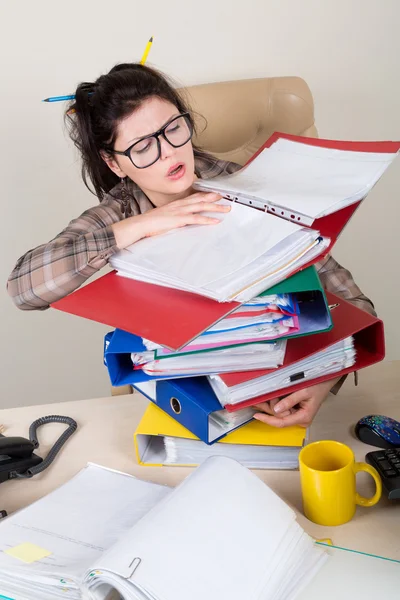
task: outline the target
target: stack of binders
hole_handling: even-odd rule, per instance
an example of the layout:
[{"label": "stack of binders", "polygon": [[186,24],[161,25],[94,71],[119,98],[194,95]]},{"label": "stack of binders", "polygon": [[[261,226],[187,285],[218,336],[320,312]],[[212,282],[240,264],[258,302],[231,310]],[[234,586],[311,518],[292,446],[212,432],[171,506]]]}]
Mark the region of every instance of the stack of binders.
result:
[{"label": "stack of binders", "polygon": [[234,175],[196,182],[197,189],[219,192],[232,207],[217,227],[188,227],[139,242],[111,257],[114,270],[56,303],[52,307],[115,327],[105,338],[104,359],[113,386],[131,385],[151,401],[134,436],[138,462],[147,465],[199,464],[210,455],[226,455],[254,468],[297,468],[299,451],[306,440],[306,431],[298,426],[279,431],[253,420],[255,405],[360,369],[382,360],[385,355],[383,322],[339,297],[324,291],[313,265],[329,253],[347,222],[399,152],[400,142],[336,142],[274,134],[244,168]]}]

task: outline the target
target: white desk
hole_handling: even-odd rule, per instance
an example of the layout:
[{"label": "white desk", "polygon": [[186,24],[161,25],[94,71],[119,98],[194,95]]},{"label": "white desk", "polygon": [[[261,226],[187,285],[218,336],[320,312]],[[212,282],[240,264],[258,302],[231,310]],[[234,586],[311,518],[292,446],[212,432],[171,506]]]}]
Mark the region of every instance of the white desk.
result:
[{"label": "white desk", "polygon": [[[11,409],[0,410],[0,422],[6,426],[5,434],[27,437],[29,426],[36,418],[51,414],[67,415],[76,419],[80,426],[50,468],[42,474],[30,480],[14,480],[0,484],[0,508],[11,512],[34,501],[70,478],[89,461],[130,473],[144,479],[173,486],[180,482],[192,469],[177,467],[159,468],[138,466],[133,452],[133,433],[148,401],[138,394]],[[358,460],[364,460],[365,455],[371,448],[356,440],[352,434],[352,426],[361,417],[371,413],[384,414],[400,420],[400,361],[382,363],[360,373],[360,385],[354,388],[352,376],[348,380],[338,396],[329,398],[319,412],[311,429],[311,439],[336,439],[352,446]],[[297,511],[299,521],[306,531],[318,538],[330,537],[335,545],[347,547],[400,560],[400,501],[390,502],[383,498],[377,506],[372,508],[358,508],[355,518],[348,524],[334,528],[321,527],[307,521],[302,514],[299,472],[256,471],[257,475]],[[56,423],[39,428],[40,454],[45,455],[64,427]],[[367,475],[361,474],[359,478],[359,489],[361,493],[372,494],[373,486]]]}]

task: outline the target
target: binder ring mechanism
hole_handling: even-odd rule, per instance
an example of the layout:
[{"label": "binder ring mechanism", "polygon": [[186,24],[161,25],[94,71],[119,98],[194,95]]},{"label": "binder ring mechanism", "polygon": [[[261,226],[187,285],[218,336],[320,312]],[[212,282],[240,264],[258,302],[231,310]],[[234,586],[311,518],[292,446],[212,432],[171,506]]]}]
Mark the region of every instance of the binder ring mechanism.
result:
[{"label": "binder ring mechanism", "polygon": [[260,200],[254,199],[256,198],[250,199],[248,197],[229,194],[224,194],[224,197],[234,202],[237,202],[260,209],[267,213],[273,214],[286,220],[294,222],[299,225],[312,226],[315,220],[301,213],[288,210],[278,205],[268,204]]},{"label": "binder ring mechanism", "polygon": [[171,408],[175,414],[180,414],[181,412],[181,405],[180,401],[176,398],[171,396],[170,403]]}]

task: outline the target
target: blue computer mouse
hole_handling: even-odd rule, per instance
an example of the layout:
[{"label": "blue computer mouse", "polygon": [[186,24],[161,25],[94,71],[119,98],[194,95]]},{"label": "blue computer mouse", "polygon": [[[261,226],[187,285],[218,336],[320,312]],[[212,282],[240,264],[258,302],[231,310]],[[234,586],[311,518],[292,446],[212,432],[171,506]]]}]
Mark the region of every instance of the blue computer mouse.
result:
[{"label": "blue computer mouse", "polygon": [[359,420],[355,427],[355,434],[361,441],[367,444],[387,449],[396,447],[400,447],[400,423],[392,418],[380,415],[369,415]]}]

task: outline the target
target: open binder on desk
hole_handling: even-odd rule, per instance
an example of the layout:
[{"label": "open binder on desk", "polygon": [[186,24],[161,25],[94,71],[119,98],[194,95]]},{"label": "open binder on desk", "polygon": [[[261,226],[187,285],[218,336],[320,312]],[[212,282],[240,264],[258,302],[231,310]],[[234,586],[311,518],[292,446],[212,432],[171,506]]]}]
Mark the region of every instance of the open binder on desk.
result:
[{"label": "open binder on desk", "polygon": [[305,442],[307,432],[304,428],[296,426],[278,429],[254,420],[230,433],[216,444],[210,445],[206,444],[153,403],[149,404],[134,434],[134,443],[136,455],[139,464],[145,466],[196,466],[200,464],[210,456],[225,456],[236,460],[248,468],[261,469],[298,469],[298,455]]},{"label": "open binder on desk", "polygon": [[[328,332],[315,336],[309,336],[305,338],[288,340],[285,358],[283,366],[273,370],[222,374],[218,376],[209,376],[213,381],[213,388],[222,405],[229,411],[233,411],[289,394],[309,386],[362,369],[383,360],[385,353],[384,326],[382,321],[345,300],[327,291],[327,299],[332,308],[331,313],[334,327]],[[328,349],[342,340],[346,339],[352,336],[355,352],[355,361],[353,365],[337,372],[309,377],[305,368],[299,370],[298,363],[310,359],[317,353]],[[271,390],[271,379],[276,377],[283,369],[287,369],[285,376],[287,382],[285,386],[275,386]]]},{"label": "open binder on desk", "polygon": [[[175,350],[181,348],[239,306],[237,302],[217,302],[206,297],[180,290],[117,276],[112,272],[87,285],[52,305],[54,308],[106,324],[135,334]],[[399,151],[400,144],[396,142],[334,142],[327,140],[319,140],[274,134],[264,147],[272,146],[280,140],[297,143],[306,148],[326,149],[333,152],[350,150],[371,160],[377,155],[376,162],[382,154],[382,173],[378,173],[374,166],[372,183],[377,180]],[[315,263],[330,251],[345,226],[366,194],[365,186],[360,186],[358,199],[351,198],[352,203],[336,210],[337,205],[328,207],[332,212],[323,215],[313,219],[313,227],[317,227],[321,236],[330,240],[328,246],[324,245],[320,254],[314,256],[311,262],[305,262],[291,271],[285,272],[279,280],[283,280],[290,275]],[[289,209],[280,210],[292,223],[301,222],[301,211]],[[273,219],[279,219],[277,212],[278,203],[270,203],[265,206]],[[214,180],[200,180],[197,185],[207,185],[211,191]],[[269,283],[263,290],[273,285]],[[310,226],[304,223],[305,230]],[[175,327],[179,321],[180,327]]]},{"label": "open binder on desk", "polygon": [[109,600],[113,598],[128,600],[315,600],[352,599],[375,600],[379,598],[397,599],[400,579],[400,562],[316,544],[299,524],[294,511],[253,473],[232,459],[214,456],[205,461],[174,489],[141,480],[126,474],[89,464],[69,481],[37,501],[0,522],[0,594],[5,598],[31,600]]}]

